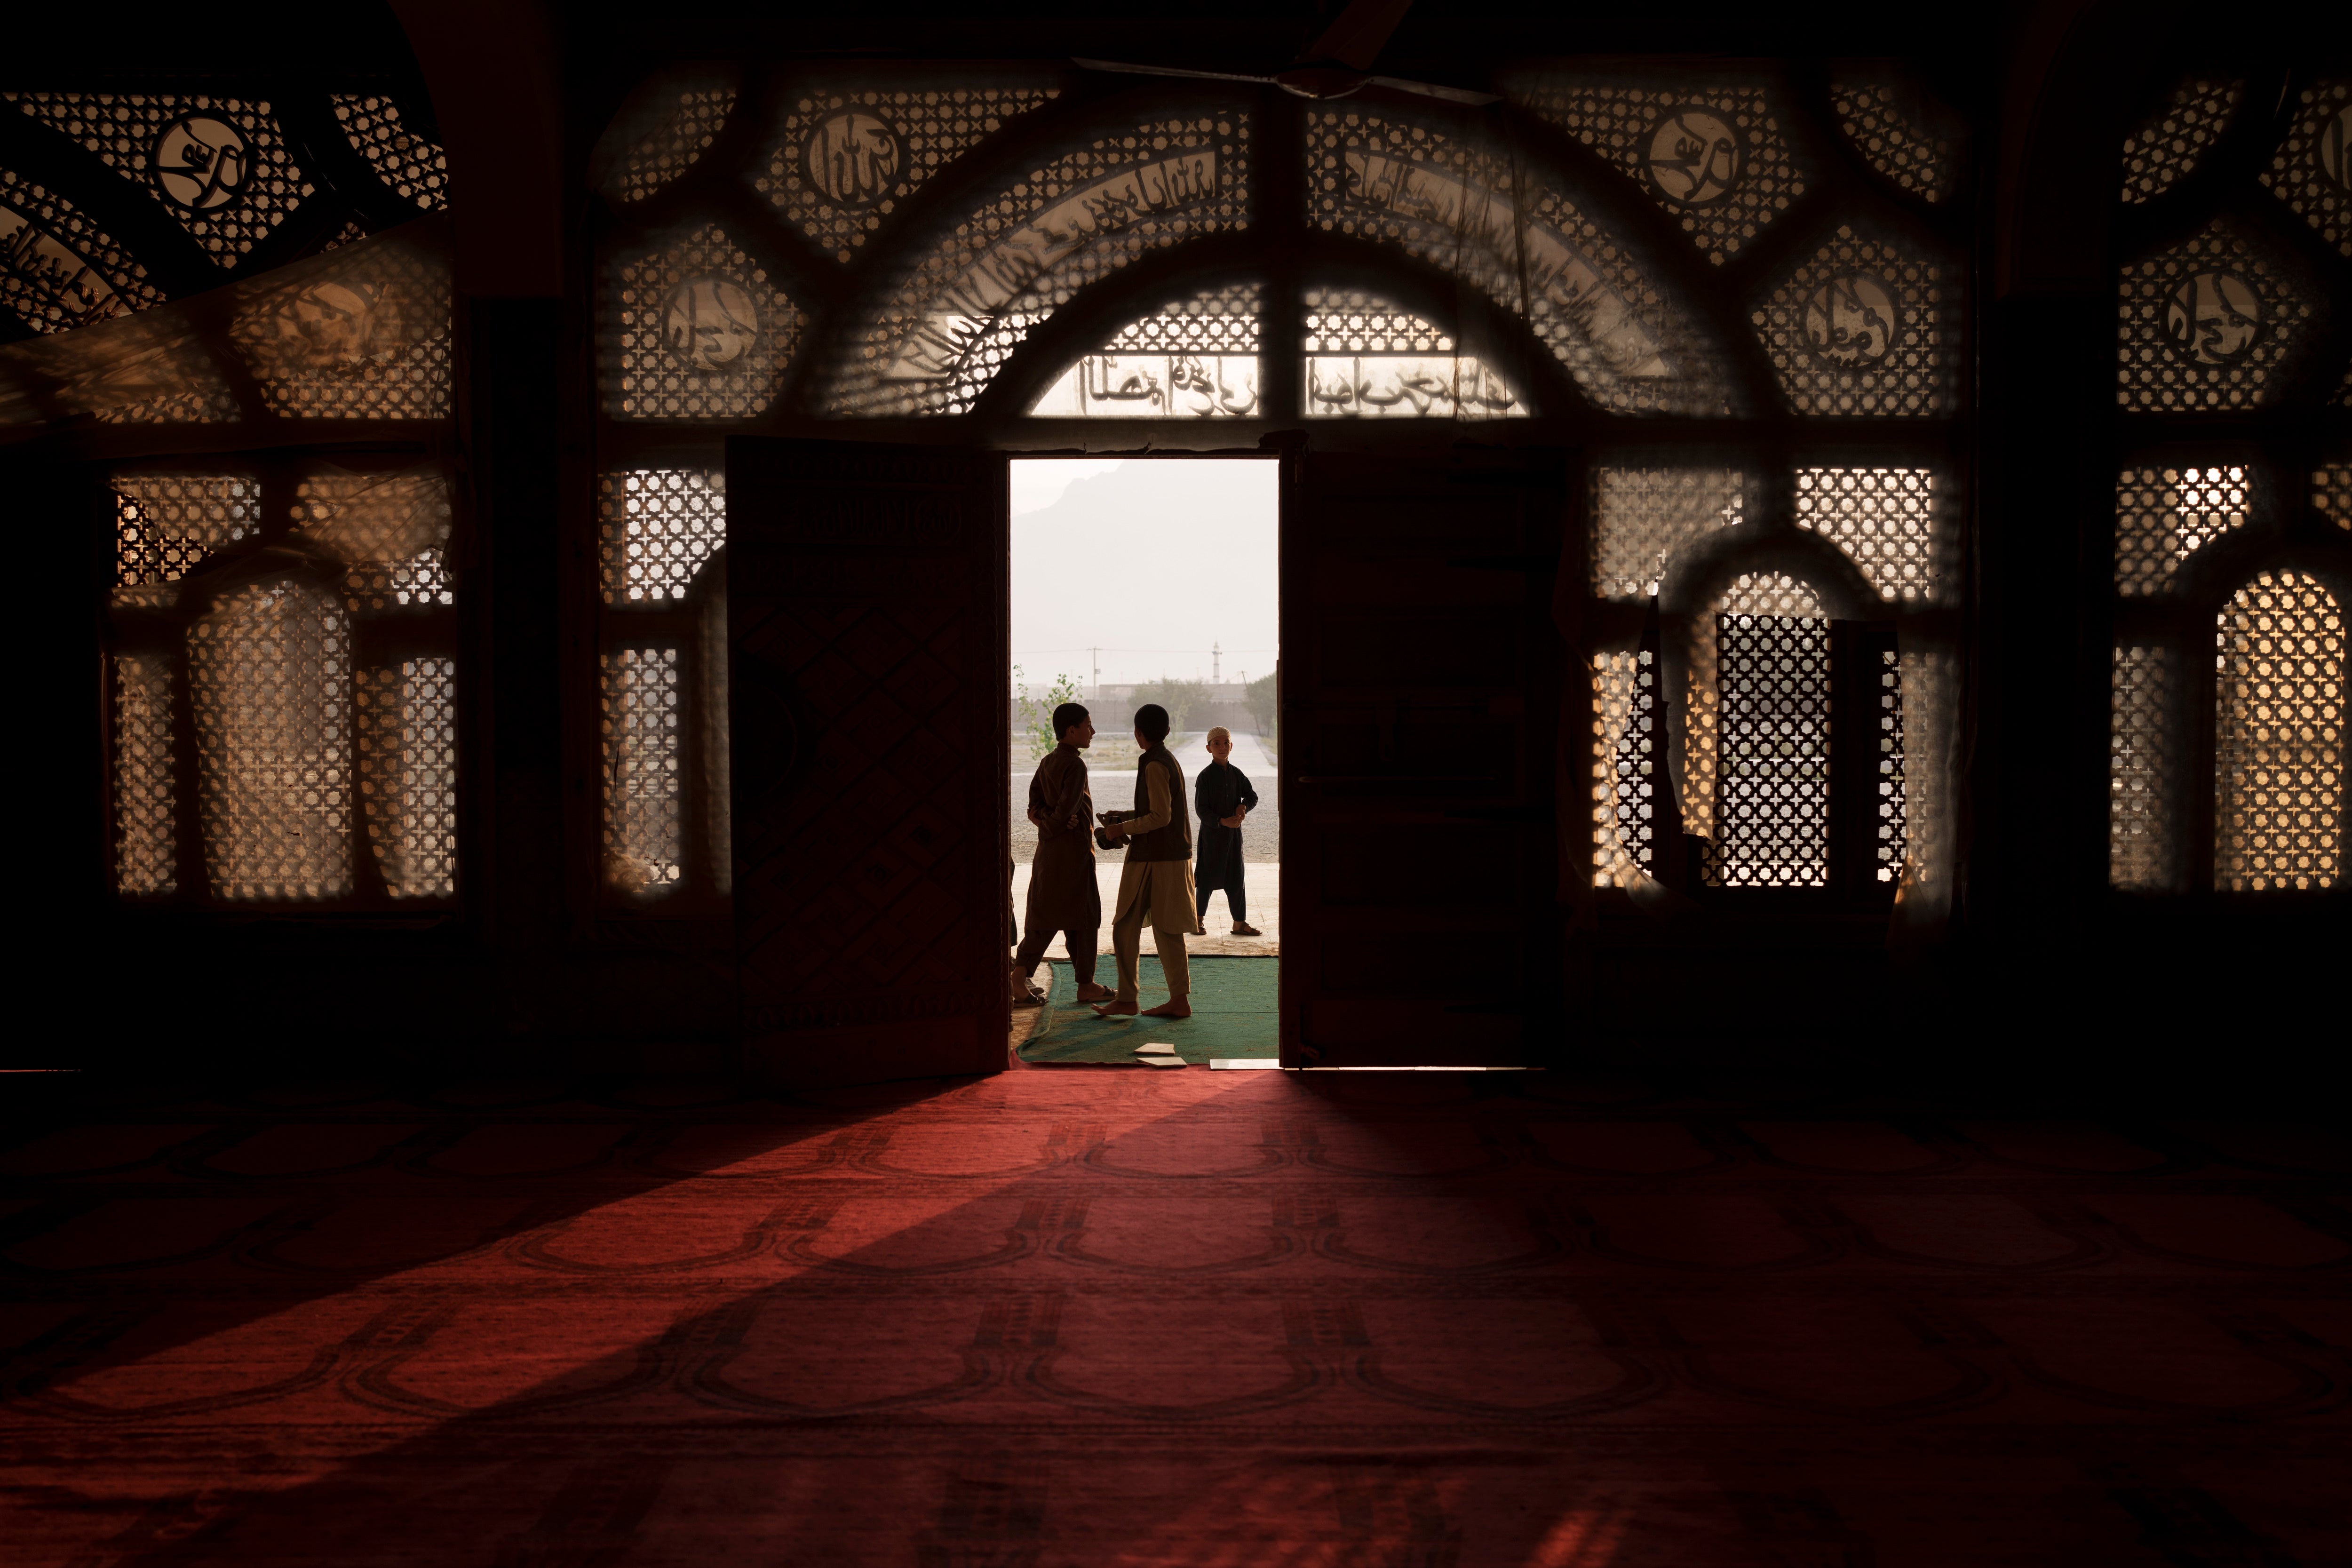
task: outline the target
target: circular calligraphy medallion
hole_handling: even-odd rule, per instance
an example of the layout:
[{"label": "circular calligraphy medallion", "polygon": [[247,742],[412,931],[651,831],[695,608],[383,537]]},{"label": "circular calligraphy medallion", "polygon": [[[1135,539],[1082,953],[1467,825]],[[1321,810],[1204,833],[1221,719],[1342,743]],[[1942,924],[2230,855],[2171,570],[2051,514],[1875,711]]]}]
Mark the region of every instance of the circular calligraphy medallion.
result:
[{"label": "circular calligraphy medallion", "polygon": [[2340,191],[2352,191],[2352,104],[2347,104],[2322,125],[2317,140],[2316,153],[2323,176]]},{"label": "circular calligraphy medallion", "polygon": [[2235,271],[2201,271],[2181,281],[2166,302],[2164,320],[2166,332],[2175,351],[2198,364],[2222,365],[2240,358],[2252,347],[2262,329],[2262,296],[2250,280]]},{"label": "circular calligraphy medallion", "polygon": [[199,114],[181,117],[164,129],[151,148],[151,174],[167,200],[192,213],[221,208],[241,198],[251,183],[253,170],[250,145],[243,132],[217,118]]},{"label": "circular calligraphy medallion", "polygon": [[812,129],[801,151],[803,173],[810,184],[835,205],[853,208],[873,205],[890,194],[903,162],[901,136],[891,125],[868,109],[848,109],[832,115]]},{"label": "circular calligraphy medallion", "polygon": [[1807,343],[1817,357],[1835,368],[1853,370],[1869,369],[1885,362],[1901,332],[1901,300],[1894,289],[1882,279],[1865,272],[1835,275],[1805,300],[1802,324]]},{"label": "circular calligraphy medallion", "polygon": [[277,321],[280,344],[290,368],[331,369],[350,367],[372,357],[375,304],[370,293],[331,280],[302,289],[280,308]]},{"label": "circular calligraphy medallion", "polygon": [[1668,111],[1653,127],[1646,148],[1646,170],[1651,183],[1662,196],[1683,206],[1712,205],[1735,188],[1745,169],[1745,145],[1727,115],[1702,106],[1684,105]]},{"label": "circular calligraphy medallion", "polygon": [[671,290],[664,308],[663,335],[665,346],[675,359],[690,369],[711,374],[729,374],[741,369],[756,343],[760,329],[756,308],[749,292],[734,279],[723,277],[707,277],[688,280]]}]

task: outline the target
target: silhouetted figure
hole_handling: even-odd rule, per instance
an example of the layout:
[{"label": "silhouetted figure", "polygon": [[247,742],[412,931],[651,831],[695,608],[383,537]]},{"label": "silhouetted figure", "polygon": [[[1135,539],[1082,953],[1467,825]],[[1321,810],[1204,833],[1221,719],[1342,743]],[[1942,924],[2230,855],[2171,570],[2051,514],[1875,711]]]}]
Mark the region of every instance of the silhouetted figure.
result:
[{"label": "silhouetted figure", "polygon": [[1232,742],[1229,731],[1220,725],[1208,731],[1204,742],[1213,761],[1195,778],[1195,807],[1200,821],[1194,877],[1198,915],[1204,918],[1211,892],[1221,888],[1226,891],[1234,936],[1257,936],[1264,933],[1246,922],[1243,826],[1248,811],[1256,807],[1259,799],[1245,774],[1229,762]]},{"label": "silhouetted figure", "polygon": [[1080,1002],[1109,1000],[1113,993],[1095,983],[1097,935],[1101,914],[1092,829],[1094,813],[1083,752],[1096,733],[1086,707],[1067,702],[1055,709],[1052,719],[1060,743],[1040,763],[1029,788],[1027,816],[1038,830],[1025,916],[1027,933],[1014,955],[1012,976],[1016,1005],[1037,1005],[1045,997],[1029,983],[1057,931],[1066,938]]},{"label": "silhouetted figure", "polygon": [[1141,1013],[1145,1016],[1189,1017],[1189,971],[1184,937],[1199,929],[1192,880],[1192,838],[1189,817],[1183,808],[1184,781],[1181,768],[1164,745],[1171,721],[1163,707],[1149,703],[1136,711],[1134,734],[1140,751],[1134,811],[1104,813],[1106,841],[1126,840],[1129,846],[1114,913],[1113,932],[1118,983],[1117,998],[1096,1010],[1102,1016],[1138,1014],[1140,930],[1149,921],[1170,994],[1168,1002]]}]

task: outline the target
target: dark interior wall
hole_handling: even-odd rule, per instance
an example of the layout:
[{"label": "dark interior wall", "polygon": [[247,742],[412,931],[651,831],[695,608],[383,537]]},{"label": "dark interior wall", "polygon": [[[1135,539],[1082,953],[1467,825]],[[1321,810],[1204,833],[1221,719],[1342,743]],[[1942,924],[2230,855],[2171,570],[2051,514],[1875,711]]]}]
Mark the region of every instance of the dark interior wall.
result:
[{"label": "dark interior wall", "polygon": [[[735,1011],[722,946],[709,931],[624,940],[594,921],[593,571],[585,165],[596,134],[649,66],[715,54],[1003,58],[1120,53],[1209,66],[1280,64],[1333,8],[1302,4],[1186,9],[1181,18],[1027,5],[1015,20],[969,6],[895,6],[888,16],[701,7],[649,29],[637,11],[402,0],[352,25],[413,68],[430,93],[453,171],[462,346],[457,469],[468,647],[464,915],[411,929],[264,920],[172,926],[125,919],[108,898],[92,805],[102,700],[87,596],[66,595],[29,690],[56,764],[24,769],[32,820],[74,825],[30,847],[60,915],[34,933],[31,968],[58,1017],[48,1066],[197,1058],[299,1063],[406,1058],[574,1065],[709,1066],[729,1059]],[[1964,16],[1847,5],[1774,17],[1749,6],[1545,19],[1495,6],[1418,4],[1381,61],[1400,73],[1472,80],[1494,58],[1598,51],[1906,57],[1979,128],[1980,391],[1959,891],[1948,926],[1893,951],[1878,931],[1824,944],[1783,929],[1701,943],[1659,928],[1610,1012],[1563,1024],[1564,1051],[1644,1057],[1779,1055],[1936,1071],[2005,1055],[2018,1072],[2097,1083],[2158,1071],[2194,1083],[2225,1038],[2241,1081],[2292,1082],[2342,1003],[2343,901],[2123,900],[2105,886],[2107,603],[2112,497],[2114,152],[2147,84],[2194,43],[2186,7],[2052,3]],[[0,458],[22,515],[83,517],[92,530],[23,531],[45,582],[89,583],[96,528],[87,474],[19,457]],[[19,55],[10,78],[88,67],[86,42]],[[2251,974],[2288,981],[2265,992],[2261,1032],[2242,1025]]]}]

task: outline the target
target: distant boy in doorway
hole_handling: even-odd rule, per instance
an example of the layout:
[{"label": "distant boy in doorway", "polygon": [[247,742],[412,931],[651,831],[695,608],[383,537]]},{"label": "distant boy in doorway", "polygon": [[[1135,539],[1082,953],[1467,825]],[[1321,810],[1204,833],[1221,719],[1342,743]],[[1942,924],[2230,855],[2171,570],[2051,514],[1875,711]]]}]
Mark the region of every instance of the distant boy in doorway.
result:
[{"label": "distant boy in doorway", "polygon": [[1222,726],[1210,729],[1204,740],[1213,762],[1196,777],[1195,804],[1200,822],[1194,878],[1198,915],[1204,919],[1211,891],[1222,888],[1227,892],[1233,935],[1249,938],[1264,934],[1246,921],[1246,900],[1244,879],[1243,825],[1249,810],[1255,808],[1259,799],[1245,774],[1229,762],[1233,742],[1228,730]]},{"label": "distant boy in doorway", "polygon": [[1026,931],[1012,964],[1013,999],[1016,1005],[1035,1005],[1046,998],[1030,981],[1057,931],[1066,936],[1079,1002],[1108,1001],[1114,994],[1094,982],[1101,910],[1092,835],[1094,814],[1084,752],[1096,732],[1087,708],[1075,702],[1056,707],[1051,719],[1060,743],[1041,762],[1030,785],[1026,816],[1038,830],[1026,911]]},{"label": "distant boy in doorway", "polygon": [[1171,723],[1164,707],[1148,703],[1135,711],[1134,734],[1139,752],[1135,810],[1101,814],[1105,846],[1123,841],[1129,845],[1112,923],[1118,984],[1117,997],[1095,1010],[1103,1016],[1139,1015],[1140,940],[1143,924],[1151,924],[1170,1000],[1140,1013],[1145,1016],[1180,1018],[1191,1016],[1185,936],[1199,930],[1192,880],[1192,832],[1183,806],[1184,780],[1181,768],[1164,743]]}]

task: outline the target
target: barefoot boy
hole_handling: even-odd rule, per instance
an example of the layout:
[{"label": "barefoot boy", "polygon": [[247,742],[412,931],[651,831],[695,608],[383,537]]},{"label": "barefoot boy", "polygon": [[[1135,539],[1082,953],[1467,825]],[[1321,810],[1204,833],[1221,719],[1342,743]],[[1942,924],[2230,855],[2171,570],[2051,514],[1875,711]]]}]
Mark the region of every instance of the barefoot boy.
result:
[{"label": "barefoot boy", "polygon": [[1222,726],[1210,729],[1204,740],[1213,760],[1195,780],[1195,805],[1200,822],[1195,879],[1198,916],[1204,917],[1211,892],[1221,888],[1226,890],[1234,936],[1255,937],[1263,933],[1246,922],[1242,827],[1247,814],[1259,801],[1247,777],[1229,763],[1233,744],[1229,731]]},{"label": "barefoot boy", "polygon": [[1164,707],[1149,703],[1136,710],[1133,731],[1139,752],[1135,810],[1102,814],[1106,840],[1129,844],[1112,923],[1118,985],[1116,999],[1096,1010],[1099,1016],[1138,1015],[1140,937],[1143,924],[1150,923],[1169,992],[1169,1001],[1141,1013],[1144,1016],[1181,1018],[1191,1016],[1185,936],[1198,929],[1192,879],[1190,820],[1183,809],[1183,772],[1164,743],[1171,721]]}]

